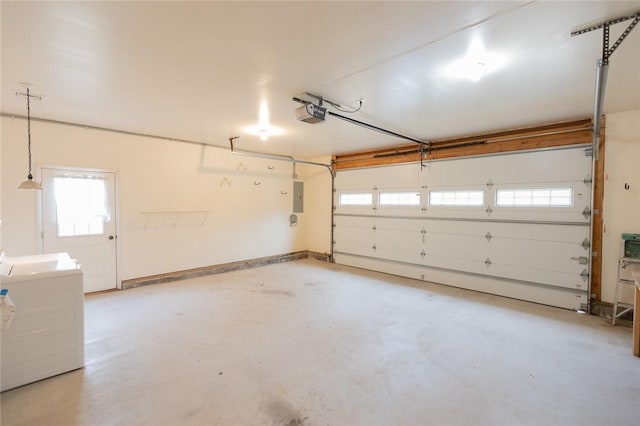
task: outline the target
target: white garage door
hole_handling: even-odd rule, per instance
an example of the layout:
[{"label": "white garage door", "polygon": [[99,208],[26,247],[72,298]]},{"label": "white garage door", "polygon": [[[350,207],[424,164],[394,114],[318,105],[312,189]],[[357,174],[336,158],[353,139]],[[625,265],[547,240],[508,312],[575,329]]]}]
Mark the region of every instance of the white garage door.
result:
[{"label": "white garage door", "polygon": [[338,263],[576,310],[585,308],[588,301],[590,252],[591,157],[585,154],[585,146],[569,148],[428,162],[422,170],[420,164],[407,164],[337,172],[335,181],[334,256]]}]

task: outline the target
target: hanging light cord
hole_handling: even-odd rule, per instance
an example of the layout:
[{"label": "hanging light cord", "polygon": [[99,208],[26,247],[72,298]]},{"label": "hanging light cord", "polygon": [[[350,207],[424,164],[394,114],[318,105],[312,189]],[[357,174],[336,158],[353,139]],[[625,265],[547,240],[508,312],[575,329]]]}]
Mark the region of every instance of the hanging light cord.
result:
[{"label": "hanging light cord", "polygon": [[32,172],[32,166],[31,141],[30,117],[30,89],[27,87],[26,89],[27,107],[28,141],[28,179],[33,179]]}]

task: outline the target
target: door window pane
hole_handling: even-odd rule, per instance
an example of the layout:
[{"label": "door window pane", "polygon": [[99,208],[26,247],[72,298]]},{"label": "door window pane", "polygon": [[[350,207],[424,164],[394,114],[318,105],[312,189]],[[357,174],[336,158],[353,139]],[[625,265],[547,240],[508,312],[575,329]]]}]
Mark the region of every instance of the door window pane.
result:
[{"label": "door window pane", "polygon": [[86,177],[65,177],[54,177],[54,186],[56,205],[58,237],[71,236],[100,235],[104,233],[104,222],[109,219],[108,214],[105,182],[102,178]]}]

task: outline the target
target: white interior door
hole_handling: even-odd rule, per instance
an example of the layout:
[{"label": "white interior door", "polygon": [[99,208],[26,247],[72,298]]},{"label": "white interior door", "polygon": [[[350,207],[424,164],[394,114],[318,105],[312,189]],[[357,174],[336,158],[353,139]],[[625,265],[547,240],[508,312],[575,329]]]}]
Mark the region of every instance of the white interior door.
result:
[{"label": "white interior door", "polygon": [[80,170],[43,168],[42,173],[43,184],[42,199],[43,253],[67,252],[81,264],[84,276],[84,292],[86,293],[117,288],[115,197],[115,174],[108,172],[97,172]]}]

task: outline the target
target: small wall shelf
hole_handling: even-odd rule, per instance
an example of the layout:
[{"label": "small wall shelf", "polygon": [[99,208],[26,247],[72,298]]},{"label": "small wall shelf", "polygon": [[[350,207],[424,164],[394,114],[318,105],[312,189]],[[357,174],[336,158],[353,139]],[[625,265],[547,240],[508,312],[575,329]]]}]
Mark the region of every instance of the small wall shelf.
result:
[{"label": "small wall shelf", "polygon": [[207,219],[210,212],[208,211],[197,211],[182,210],[178,211],[144,211],[139,213],[147,217],[144,225],[144,229],[146,229],[148,225],[151,218],[153,217],[168,218],[172,218],[173,222],[172,226],[175,228],[177,224],[181,217],[192,216],[196,216],[197,217],[201,216],[200,225],[204,225]]}]

